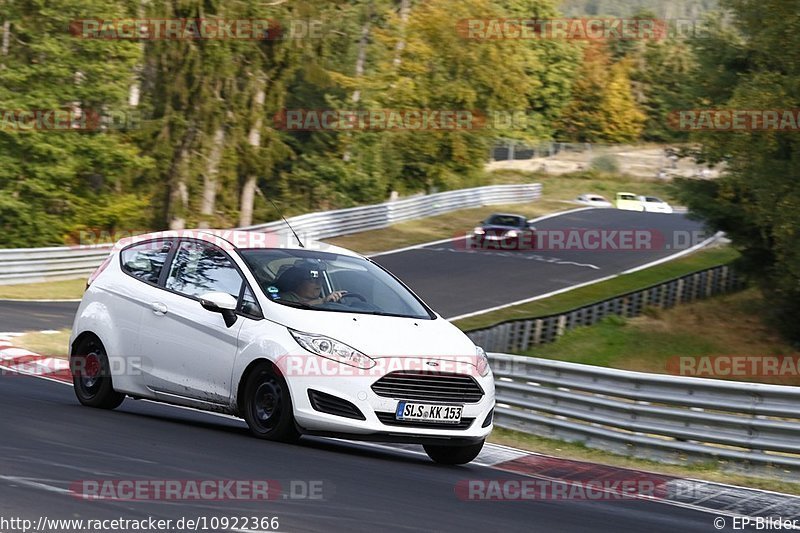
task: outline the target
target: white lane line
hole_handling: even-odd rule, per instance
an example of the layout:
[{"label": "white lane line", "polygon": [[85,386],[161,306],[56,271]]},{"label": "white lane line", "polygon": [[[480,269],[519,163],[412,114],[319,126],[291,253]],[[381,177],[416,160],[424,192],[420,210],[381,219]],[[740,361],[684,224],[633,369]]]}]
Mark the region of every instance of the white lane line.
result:
[{"label": "white lane line", "polygon": [[596,209],[602,209],[604,208],[590,207],[581,207],[583,208],[578,208],[549,214],[541,216],[537,218],[529,220],[530,223],[535,223],[544,220],[568,214],[589,210]]},{"label": "white lane line", "polygon": [[0,480],[21,485],[32,488],[60,494],[71,494],[71,490],[31,480],[30,479],[12,476],[8,476],[0,475]]},{"label": "white lane line", "polygon": [[452,317],[445,318],[449,321],[454,321],[495,311],[527,303],[546,298],[567,292],[580,288],[612,279],[619,276],[615,274],[579,284],[570,286],[554,291],[529,298],[490,308],[480,310]]},{"label": "white lane line", "polygon": [[654,261],[649,263],[632,268],[622,272],[621,274],[629,274],[654,266],[670,261],[689,254],[706,246],[724,236],[724,232],[720,231],[707,239],[685,250]]},{"label": "white lane line", "polygon": [[596,265],[585,263],[580,263],[569,261],[560,261],[555,263],[555,264],[564,265],[572,265],[582,267],[586,267],[591,268],[596,270],[600,270],[600,267],[596,266]]},{"label": "white lane line", "polygon": [[586,267],[598,270],[601,268],[592,264],[575,262],[562,260],[556,257],[550,257],[537,254],[529,254],[507,251],[481,251],[465,249],[447,248],[427,248],[426,251],[455,253],[478,254],[482,256],[491,256],[536,261],[560,265],[572,265],[582,267]]},{"label": "white lane line", "polygon": [[464,238],[465,237],[457,237],[453,238],[448,238],[405,247],[387,251],[376,253],[366,256],[371,258],[408,251],[434,245],[441,244]]},{"label": "white lane line", "polygon": [[22,299],[4,298],[0,298],[0,303],[7,302],[17,302],[40,303],[51,303],[74,302],[80,302],[82,299]]},{"label": "white lane line", "polygon": [[0,349],[0,355],[3,359],[19,357],[31,356],[35,356],[40,355],[21,348],[11,347]]}]

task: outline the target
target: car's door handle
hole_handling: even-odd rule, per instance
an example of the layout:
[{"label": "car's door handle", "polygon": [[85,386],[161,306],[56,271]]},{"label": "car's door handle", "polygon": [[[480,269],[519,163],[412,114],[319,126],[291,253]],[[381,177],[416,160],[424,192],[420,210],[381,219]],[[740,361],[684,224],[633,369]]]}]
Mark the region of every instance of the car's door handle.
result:
[{"label": "car's door handle", "polygon": [[155,302],[151,304],[151,308],[154,313],[159,315],[163,315],[167,313],[168,309],[166,305],[162,303],[158,302]]}]

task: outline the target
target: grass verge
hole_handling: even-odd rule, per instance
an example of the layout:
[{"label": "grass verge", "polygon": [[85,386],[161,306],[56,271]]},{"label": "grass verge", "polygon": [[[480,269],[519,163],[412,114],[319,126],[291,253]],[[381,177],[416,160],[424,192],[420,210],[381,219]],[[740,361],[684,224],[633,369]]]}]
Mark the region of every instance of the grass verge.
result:
[{"label": "grass verge", "polygon": [[590,448],[580,443],[569,443],[496,427],[490,436],[489,442],[500,444],[556,457],[634,469],[675,476],[709,481],[792,494],[800,496],[800,484],[776,479],[747,476],[724,471],[722,463],[712,462],[696,464],[675,465],[642,459],[628,457]]},{"label": "grass verge", "polygon": [[[644,315],[634,318],[609,317],[594,326],[582,327],[569,331],[554,343],[537,346],[526,351],[523,355],[622,369],[665,374],[678,369],[676,360],[669,366],[670,359],[678,357],[721,356],[785,356],[800,357],[800,352],[781,337],[764,318],[769,304],[759,290],[752,288],[741,292],[719,296],[666,310],[651,309]],[[800,377],[793,375],[779,376],[737,376],[740,380],[796,386],[800,384]],[[726,378],[730,376],[703,375],[702,377]]]},{"label": "grass verge", "polygon": [[36,331],[30,331],[12,339],[12,343],[16,347],[25,349],[40,355],[53,357],[68,358],[69,352],[69,339],[71,330],[66,329],[53,333],[43,333]]},{"label": "grass verge", "polygon": [[86,276],[80,279],[44,282],[14,285],[4,285],[0,286],[0,299],[78,299],[82,296],[86,286]]},{"label": "grass verge", "polygon": [[686,256],[630,274],[624,274],[612,279],[539,300],[456,321],[453,323],[464,331],[487,327],[508,320],[543,316],[561,312],[636,290],[699,270],[727,263],[737,258],[739,253],[726,245],[702,250]]}]

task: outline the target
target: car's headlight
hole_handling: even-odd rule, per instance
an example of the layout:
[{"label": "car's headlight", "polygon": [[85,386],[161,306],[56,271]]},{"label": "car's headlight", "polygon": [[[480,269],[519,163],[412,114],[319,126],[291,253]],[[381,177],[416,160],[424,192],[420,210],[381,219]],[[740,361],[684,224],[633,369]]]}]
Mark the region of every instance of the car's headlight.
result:
[{"label": "car's headlight", "polygon": [[490,373],[490,369],[489,360],[487,355],[483,348],[476,346],[476,356],[477,362],[476,366],[480,376],[485,377]]},{"label": "car's headlight", "polygon": [[473,231],[473,233],[477,235],[481,235],[485,234],[485,230],[481,227],[475,227]]},{"label": "car's headlight", "polygon": [[514,238],[518,236],[518,232],[515,230],[511,230],[506,233],[506,236],[510,238]]},{"label": "car's headlight", "polygon": [[315,355],[333,360],[343,364],[363,369],[368,369],[373,367],[376,363],[373,359],[353,348],[332,338],[320,335],[299,332],[289,329],[290,332],[299,345]]}]

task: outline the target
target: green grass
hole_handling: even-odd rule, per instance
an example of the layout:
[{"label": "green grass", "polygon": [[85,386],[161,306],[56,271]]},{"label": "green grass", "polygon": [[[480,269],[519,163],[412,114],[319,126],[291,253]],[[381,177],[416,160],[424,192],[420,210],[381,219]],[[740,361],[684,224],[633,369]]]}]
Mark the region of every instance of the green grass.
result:
[{"label": "green grass", "polygon": [[[526,351],[523,355],[622,369],[658,373],[669,373],[668,364],[670,359],[679,356],[800,356],[800,352],[781,336],[765,319],[768,303],[759,290],[752,288],[741,292],[719,296],[666,310],[651,309],[644,315],[634,318],[609,317],[594,326],[577,328],[567,332],[554,343],[537,346]],[[742,376],[741,380],[800,386],[800,378],[793,376],[772,377]]]},{"label": "green grass", "polygon": [[613,279],[591,285],[539,300],[456,321],[455,325],[465,331],[487,327],[507,320],[543,316],[562,312],[645,287],[699,270],[727,263],[738,257],[738,252],[729,247],[723,246],[699,251],[683,257],[633,273],[619,276]]},{"label": "green grass", "polygon": [[32,331],[26,332],[22,335],[11,339],[14,346],[28,350],[39,355],[64,358],[67,358],[69,354],[69,338],[71,330],[65,329],[54,333],[43,333],[36,331]]},{"label": "green grass", "polygon": [[800,484],[771,478],[752,477],[724,471],[724,463],[712,461],[702,463],[669,464],[619,455],[587,447],[580,443],[570,443],[541,437],[511,430],[495,428],[488,440],[490,442],[561,458],[640,470],[656,473],[729,484],[790,494],[800,495]]},{"label": "green grass", "polygon": [[4,285],[0,286],[0,299],[80,299],[85,289],[87,276],[80,279],[60,281],[12,285]]}]

